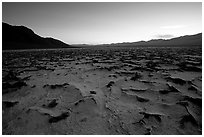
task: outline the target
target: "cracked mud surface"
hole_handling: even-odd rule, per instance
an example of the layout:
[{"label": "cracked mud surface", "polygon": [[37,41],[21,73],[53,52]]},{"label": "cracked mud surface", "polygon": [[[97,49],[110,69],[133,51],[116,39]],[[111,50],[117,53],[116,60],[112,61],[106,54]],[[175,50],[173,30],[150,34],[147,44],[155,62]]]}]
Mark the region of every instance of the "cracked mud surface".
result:
[{"label": "cracked mud surface", "polygon": [[3,52],[2,85],[2,130],[3,134],[84,134],[95,134],[99,135],[108,134],[140,134],[145,135],[164,134],[202,134],[202,57],[201,48],[103,48],[94,49],[74,49],[52,50],[15,51]]}]

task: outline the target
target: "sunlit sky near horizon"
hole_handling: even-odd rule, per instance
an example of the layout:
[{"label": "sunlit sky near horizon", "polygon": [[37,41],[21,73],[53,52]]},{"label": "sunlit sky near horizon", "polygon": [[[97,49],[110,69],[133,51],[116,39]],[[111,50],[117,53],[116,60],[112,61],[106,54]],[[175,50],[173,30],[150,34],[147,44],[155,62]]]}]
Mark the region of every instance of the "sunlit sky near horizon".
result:
[{"label": "sunlit sky near horizon", "polygon": [[169,3],[161,3],[157,2],[153,3],[148,2],[144,3],[135,2],[133,3],[98,3],[100,2],[92,3],[88,2],[84,3],[79,2],[77,3],[66,2],[62,3],[30,3],[32,2],[26,3],[2,2],[2,21],[12,25],[23,25],[33,30],[37,34],[44,37],[52,37],[63,41],[69,44],[98,44],[107,43],[130,42],[145,40],[165,38],[171,38],[179,36],[196,34],[202,32],[202,2],[189,2],[181,3],[177,2]]}]

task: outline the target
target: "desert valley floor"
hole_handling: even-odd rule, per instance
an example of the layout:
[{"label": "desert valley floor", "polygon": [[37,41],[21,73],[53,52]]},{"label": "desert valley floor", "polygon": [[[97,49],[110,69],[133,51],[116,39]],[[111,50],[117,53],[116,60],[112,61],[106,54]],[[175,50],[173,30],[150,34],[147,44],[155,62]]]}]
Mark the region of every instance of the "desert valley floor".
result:
[{"label": "desert valley floor", "polygon": [[47,50],[2,51],[2,88],[2,130],[3,134],[84,134],[110,135],[113,134],[164,134],[202,134],[202,52],[201,48],[119,48],[86,48]]}]

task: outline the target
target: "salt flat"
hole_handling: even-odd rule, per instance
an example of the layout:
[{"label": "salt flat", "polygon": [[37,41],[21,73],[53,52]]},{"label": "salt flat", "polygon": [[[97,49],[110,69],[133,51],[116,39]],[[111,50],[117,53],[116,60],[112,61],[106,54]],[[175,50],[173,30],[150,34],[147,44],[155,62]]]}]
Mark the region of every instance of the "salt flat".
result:
[{"label": "salt flat", "polygon": [[202,53],[201,48],[141,48],[107,47],[105,48],[83,48],[71,49],[19,51],[15,51],[3,52],[2,73],[2,88],[2,103],[3,107],[2,118],[2,128],[3,134],[94,134],[98,135],[109,134],[149,134],[153,135],[158,134],[202,134]]}]

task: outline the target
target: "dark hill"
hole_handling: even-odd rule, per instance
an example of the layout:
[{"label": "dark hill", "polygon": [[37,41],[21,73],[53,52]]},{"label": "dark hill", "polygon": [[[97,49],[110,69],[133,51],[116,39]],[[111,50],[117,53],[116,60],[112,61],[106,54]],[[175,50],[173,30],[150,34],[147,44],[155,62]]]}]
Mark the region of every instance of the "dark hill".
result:
[{"label": "dark hill", "polygon": [[71,46],[58,40],[51,38],[44,38],[36,34],[30,29],[26,27],[22,26],[12,26],[8,24],[4,23],[2,23],[2,48],[3,50],[20,49],[42,49],[61,48],[67,48],[71,47]]}]

